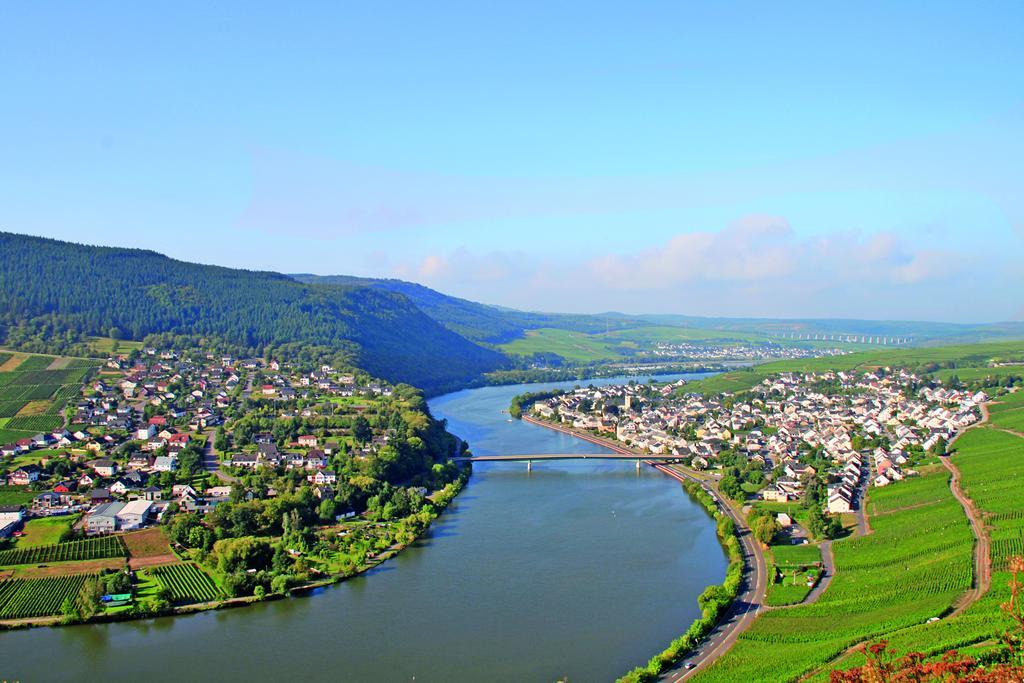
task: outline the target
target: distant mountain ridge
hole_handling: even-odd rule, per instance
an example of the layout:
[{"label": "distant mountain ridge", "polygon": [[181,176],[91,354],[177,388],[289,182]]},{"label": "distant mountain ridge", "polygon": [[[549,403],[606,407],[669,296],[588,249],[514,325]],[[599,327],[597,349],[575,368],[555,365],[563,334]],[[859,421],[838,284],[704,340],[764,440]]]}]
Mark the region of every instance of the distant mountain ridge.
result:
[{"label": "distant mountain ridge", "polygon": [[506,361],[500,353],[478,346],[437,323],[402,294],[364,286],[332,284],[304,284],[280,273],[241,270],[177,261],[153,251],[83,245],[0,232],[0,339],[69,339],[77,335],[107,335],[113,332],[137,340],[150,334],[211,335],[254,353],[295,343],[345,350],[355,365],[392,382],[406,382],[432,392],[458,387],[485,372],[502,367]]},{"label": "distant mountain ridge", "polygon": [[579,332],[594,333],[650,325],[639,316],[630,316],[619,313],[599,314],[567,314],[523,311],[475,302],[445,294],[416,283],[394,279],[365,278],[341,275],[322,276],[309,274],[293,274],[296,280],[307,284],[322,283],[365,286],[400,293],[406,296],[428,315],[446,327],[473,341],[495,344],[507,342],[521,336],[525,330],[546,327],[554,327]]},{"label": "distant mountain ridge", "polygon": [[291,277],[305,283],[329,283],[365,286],[404,294],[428,315],[449,329],[473,341],[490,344],[501,344],[522,336],[527,330],[546,327],[589,333],[649,326],[668,326],[739,332],[754,332],[779,339],[790,335],[856,335],[913,338],[916,343],[949,343],[1024,338],[1024,322],[1002,322],[982,324],[964,324],[937,322],[864,320],[841,318],[829,319],[737,318],[692,316],[677,314],[626,314],[615,312],[591,314],[568,314],[529,312],[475,302],[448,295],[416,283],[394,279],[367,278],[339,275],[325,276],[297,273]]}]

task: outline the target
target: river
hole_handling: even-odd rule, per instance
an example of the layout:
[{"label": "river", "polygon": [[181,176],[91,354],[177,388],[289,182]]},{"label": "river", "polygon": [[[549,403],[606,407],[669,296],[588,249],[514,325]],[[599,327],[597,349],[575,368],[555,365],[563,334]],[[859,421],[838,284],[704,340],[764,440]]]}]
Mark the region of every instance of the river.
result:
[{"label": "river", "polygon": [[[190,680],[461,681],[607,681],[656,653],[698,616],[696,598],[706,585],[722,581],[727,563],[707,514],[672,480],[645,466],[638,474],[632,462],[589,461],[537,462],[529,473],[524,463],[477,464],[468,486],[420,540],[393,559],[362,576],[303,597],[258,604],[252,607],[149,620],[0,633],[0,680],[40,681],[145,680],[149,682]],[[475,454],[600,452],[599,446],[523,422],[510,422],[503,412],[513,395],[574,382],[478,388],[441,396],[429,402],[434,415],[448,420],[450,430],[468,441]],[[596,385],[623,382],[625,377],[586,381]]]}]

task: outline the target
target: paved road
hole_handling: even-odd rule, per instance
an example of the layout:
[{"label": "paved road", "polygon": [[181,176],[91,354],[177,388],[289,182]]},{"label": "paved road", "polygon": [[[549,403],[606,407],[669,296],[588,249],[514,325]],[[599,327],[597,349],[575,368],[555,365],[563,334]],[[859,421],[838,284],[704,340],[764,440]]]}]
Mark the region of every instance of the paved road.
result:
[{"label": "paved road", "polygon": [[229,475],[221,470],[219,458],[215,452],[213,446],[215,435],[215,430],[209,430],[205,432],[206,440],[203,451],[202,462],[203,469],[209,472],[214,472],[219,479],[228,483],[234,483],[240,480],[236,477]]},{"label": "paved road", "polygon": [[[662,680],[674,682],[685,680],[693,674],[708,667],[729,650],[739,637],[751,624],[762,609],[766,588],[767,572],[764,558],[759,544],[753,536],[741,514],[718,492],[716,483],[712,483],[709,487],[720,508],[726,511],[735,523],[743,554],[744,568],[742,588],[740,594],[703,643],[697,653],[683,660],[675,667],[662,675]],[[655,465],[660,471],[671,470],[688,479],[700,482],[678,466],[669,467]]]},{"label": "paved road", "polygon": [[815,587],[808,593],[801,605],[811,604],[817,601],[829,586],[835,574],[835,567],[831,540],[825,540],[820,543],[820,549],[822,558],[823,572],[822,576]]}]

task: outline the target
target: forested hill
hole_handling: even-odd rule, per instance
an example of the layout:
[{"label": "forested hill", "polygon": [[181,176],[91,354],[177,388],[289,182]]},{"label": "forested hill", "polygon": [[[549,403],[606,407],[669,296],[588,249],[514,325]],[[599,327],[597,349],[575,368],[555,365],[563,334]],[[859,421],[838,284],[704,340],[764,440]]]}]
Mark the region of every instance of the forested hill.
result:
[{"label": "forested hill", "polygon": [[404,294],[429,316],[449,329],[471,340],[490,343],[504,343],[522,336],[525,330],[546,327],[553,327],[577,332],[592,333],[651,325],[646,321],[620,314],[565,314],[521,311],[483,304],[444,294],[419,284],[395,279],[360,278],[342,275],[322,276],[307,274],[294,274],[293,278],[304,283],[327,283],[365,286]]},{"label": "forested hill", "polygon": [[140,340],[150,334],[203,335],[223,340],[243,353],[262,354],[269,348],[282,352],[305,345],[346,351],[352,363],[391,382],[407,382],[431,392],[452,388],[506,362],[500,354],[477,346],[434,321],[400,293],[359,286],[331,284],[304,284],[282,274],[232,269],[177,261],[152,251],[89,246],[0,232],[0,340],[17,346],[70,344],[86,335],[108,335]]}]

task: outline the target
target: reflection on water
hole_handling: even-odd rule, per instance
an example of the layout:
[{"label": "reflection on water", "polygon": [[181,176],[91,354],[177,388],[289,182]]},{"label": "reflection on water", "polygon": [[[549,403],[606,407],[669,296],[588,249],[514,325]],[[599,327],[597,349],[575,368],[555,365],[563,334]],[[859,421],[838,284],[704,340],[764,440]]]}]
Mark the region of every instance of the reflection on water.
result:
[{"label": "reflection on water", "polygon": [[[698,616],[696,598],[706,585],[722,580],[726,563],[707,515],[670,480],[646,467],[638,473],[631,462],[589,461],[537,462],[528,474],[524,463],[477,464],[472,482],[419,542],[368,574],[305,597],[183,617],[57,629],[40,629],[0,634],[0,679],[41,680],[126,680],[143,676],[149,681],[214,680],[283,680],[366,681],[551,681],[563,675],[575,681],[605,681],[650,657]],[[531,387],[491,387],[449,394],[431,401],[431,409],[480,454],[506,453],[599,452],[601,447],[523,422],[509,422],[502,412],[515,394]]]}]

